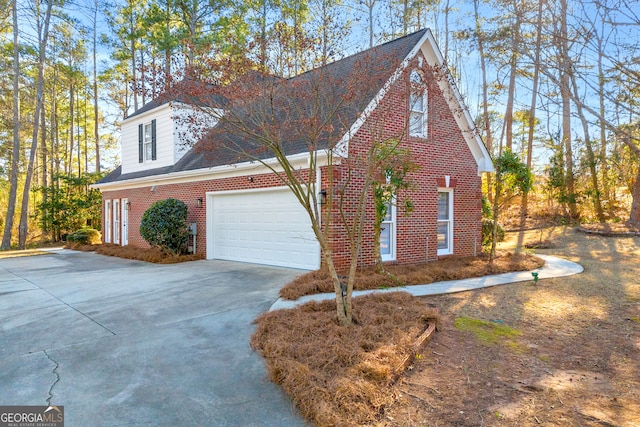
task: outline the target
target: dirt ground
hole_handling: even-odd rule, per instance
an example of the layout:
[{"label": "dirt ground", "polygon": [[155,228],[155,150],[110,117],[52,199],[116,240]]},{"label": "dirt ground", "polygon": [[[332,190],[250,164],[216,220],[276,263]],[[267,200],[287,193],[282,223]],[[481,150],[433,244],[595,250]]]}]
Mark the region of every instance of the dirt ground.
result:
[{"label": "dirt ground", "polygon": [[[439,328],[409,372],[394,385],[395,402],[385,410],[379,426],[640,426],[640,237],[608,237],[579,233],[569,226],[527,232],[523,242],[545,241],[552,244],[550,249],[537,249],[535,253],[561,256],[584,265],[584,273],[572,277],[540,280],[536,286],[531,282],[423,299],[439,309],[442,321]],[[512,328],[516,334],[492,342],[480,333],[456,328],[455,320],[477,319]],[[511,232],[500,248],[509,249],[514,245],[516,234]]]}]

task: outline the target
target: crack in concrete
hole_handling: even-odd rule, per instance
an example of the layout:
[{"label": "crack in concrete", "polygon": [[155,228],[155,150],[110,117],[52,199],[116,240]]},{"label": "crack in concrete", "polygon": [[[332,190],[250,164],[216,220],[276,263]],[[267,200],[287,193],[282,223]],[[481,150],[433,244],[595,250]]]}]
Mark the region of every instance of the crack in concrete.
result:
[{"label": "crack in concrete", "polygon": [[48,406],[52,405],[51,404],[51,401],[53,397],[53,390],[55,386],[60,380],[60,376],[58,372],[57,372],[59,367],[59,363],[55,360],[48,354],[46,350],[43,350],[43,352],[50,361],[55,364],[55,366],[52,372],[55,376],[55,380],[51,386],[48,392],[48,397],[46,400]]}]

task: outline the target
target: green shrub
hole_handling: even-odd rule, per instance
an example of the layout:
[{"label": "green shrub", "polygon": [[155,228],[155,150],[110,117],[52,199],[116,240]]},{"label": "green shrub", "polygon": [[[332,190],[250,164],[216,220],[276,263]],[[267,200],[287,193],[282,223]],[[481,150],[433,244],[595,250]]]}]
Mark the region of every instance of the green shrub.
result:
[{"label": "green shrub", "polygon": [[101,233],[97,230],[90,228],[84,228],[76,231],[67,235],[66,239],[68,242],[87,245],[95,245],[101,243]]},{"label": "green shrub", "polygon": [[186,253],[188,237],[188,232],[186,222],[188,209],[185,203],[176,199],[171,198],[156,202],[148,209],[143,214],[140,227],[140,235],[153,247],[157,247],[166,252],[178,255]]},{"label": "green shrub", "polygon": [[[482,245],[485,249],[491,246],[492,236],[492,232],[494,221],[493,219],[482,218]],[[505,232],[503,227],[498,223],[497,234],[497,242],[503,241],[505,237]]]}]

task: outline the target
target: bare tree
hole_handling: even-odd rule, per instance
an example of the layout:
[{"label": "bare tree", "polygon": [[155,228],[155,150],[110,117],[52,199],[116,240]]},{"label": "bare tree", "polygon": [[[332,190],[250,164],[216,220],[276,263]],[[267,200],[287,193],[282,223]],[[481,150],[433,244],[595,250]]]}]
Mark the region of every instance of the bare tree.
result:
[{"label": "bare tree", "polygon": [[99,4],[98,0],[95,0],[94,5],[92,24],[93,24],[92,32],[93,54],[92,52],[93,62],[93,103],[94,125],[93,134],[94,132],[95,148],[95,169],[99,174],[101,170],[100,159],[100,145],[99,122],[98,92],[97,69],[97,25]]},{"label": "bare tree", "polygon": [[[323,261],[333,280],[338,322],[344,325],[352,323],[352,307],[351,298],[362,245],[364,224],[370,223],[373,181],[385,172],[380,170],[379,147],[395,137],[401,138],[405,130],[391,130],[370,142],[362,140],[359,135],[374,135],[392,109],[392,102],[383,97],[375,110],[366,110],[367,106],[380,90],[384,92],[394,85],[407,85],[401,71],[391,75],[400,66],[399,59],[380,54],[375,50],[346,59],[347,63],[329,65],[287,80],[251,70],[251,63],[230,71],[230,75],[243,75],[229,85],[203,85],[196,82],[192,89],[181,89],[181,93],[189,93],[195,105],[211,105],[207,100],[218,99],[217,109],[202,109],[202,114],[211,114],[218,123],[197,148],[217,158],[224,156],[231,162],[257,161],[277,176],[293,193],[309,216],[314,234],[320,246]],[[337,234],[348,244],[348,280],[340,280],[337,264],[343,255],[334,253],[332,237]],[[360,124],[359,133],[350,134],[354,121]],[[320,204],[319,193],[322,188],[327,202]],[[303,169],[295,161],[302,156],[306,160]],[[394,155],[390,151],[384,160],[390,160]],[[348,146],[353,137],[358,141]]]}]

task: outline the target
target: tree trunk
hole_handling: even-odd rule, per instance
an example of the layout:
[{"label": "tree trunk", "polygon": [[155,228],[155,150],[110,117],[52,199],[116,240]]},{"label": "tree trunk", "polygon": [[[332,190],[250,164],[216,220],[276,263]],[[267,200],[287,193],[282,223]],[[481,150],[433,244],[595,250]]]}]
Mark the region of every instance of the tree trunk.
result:
[{"label": "tree trunk", "polygon": [[[44,94],[43,92],[43,109],[40,115],[41,125],[40,124],[41,134],[41,169],[42,169],[41,173],[42,181],[41,185],[42,189],[42,203],[46,206],[48,199],[49,158],[48,153],[46,123],[46,110],[44,107],[45,103]],[[48,220],[43,225],[42,233],[45,235],[50,231],[50,225]]]},{"label": "tree trunk", "polygon": [[634,186],[633,192],[633,196],[631,210],[629,220],[630,223],[636,226],[640,227],[640,168],[639,166]]},{"label": "tree trunk", "polygon": [[409,11],[409,0],[403,0],[403,36],[406,36],[408,33]]},{"label": "tree trunk", "polygon": [[[480,58],[480,62],[482,78],[482,100],[483,116],[485,131],[485,141],[487,149],[490,155],[492,154],[493,142],[491,127],[490,122],[487,77],[486,66],[486,62],[484,50],[484,36],[480,27],[480,20],[478,12],[478,4],[479,0],[474,0],[474,14],[475,20],[476,36],[478,43],[478,53]],[[491,191],[492,175],[490,174],[486,174],[487,178],[488,198],[490,202],[494,199]]]},{"label": "tree trunk", "polygon": [[[82,176],[82,158],[80,124],[80,117],[81,119],[80,112],[81,107],[80,104],[80,90],[76,90],[76,112],[77,110],[76,126],[77,134],[76,132],[77,148],[77,154],[78,177]],[[72,130],[73,133],[73,127]]]},{"label": "tree trunk", "polygon": [[493,206],[493,213],[492,236],[492,240],[491,244],[489,262],[491,263],[495,260],[496,250],[498,229],[499,203],[500,195],[502,191],[501,171],[496,167],[495,178],[496,184]]},{"label": "tree trunk", "polygon": [[449,55],[449,22],[450,4],[450,0],[446,0],[446,3],[444,11],[445,13],[445,39],[443,56],[444,56],[445,63],[448,63]]},{"label": "tree trunk", "polygon": [[259,60],[261,67],[261,71],[267,71],[267,33],[266,29],[267,15],[267,0],[263,0],[262,5],[262,15],[260,18],[260,38],[261,36],[260,45],[260,56]]},{"label": "tree trunk", "polygon": [[[601,163],[602,180],[603,192],[605,199],[609,201],[608,206],[608,215],[613,218],[615,216],[613,199],[615,198],[614,192],[611,191],[608,173],[607,140],[606,135],[606,126],[604,122],[600,120],[599,124],[600,136],[600,149],[599,156]],[[604,20],[602,20],[602,32],[600,36],[597,36],[598,40],[598,86],[599,108],[600,115],[604,117],[606,113],[605,106],[605,77],[603,63],[604,49],[603,45],[604,29]]]},{"label": "tree trunk", "polygon": [[[529,124],[527,144],[526,166],[530,171],[532,167],[532,156],[534,135],[535,131],[537,96],[539,80],[540,66],[540,50],[542,35],[542,26],[543,0],[538,0],[538,6],[536,26],[536,41],[535,48],[534,71],[532,86],[532,92],[531,105],[529,113]],[[522,250],[526,225],[526,219],[528,215],[528,198],[529,192],[525,191],[522,195],[521,203],[520,222],[520,230],[518,236],[515,252],[518,253]]]},{"label": "tree trunk", "polygon": [[[606,221],[600,198],[600,188],[598,180],[598,176],[596,166],[596,160],[590,136],[589,125],[584,113],[583,109],[580,104],[576,104],[576,108],[583,127],[583,131],[585,140],[585,146],[587,150],[587,159],[589,167],[594,195],[594,207],[599,221],[604,222]],[[572,85],[575,96],[578,96],[578,88],[575,77],[572,74]]]},{"label": "tree trunk", "polygon": [[564,146],[565,162],[565,183],[568,199],[568,206],[571,219],[574,220],[578,218],[578,213],[576,200],[575,181],[573,170],[572,139],[571,136],[571,91],[570,86],[571,64],[569,55],[567,21],[567,4],[566,0],[560,0],[561,10],[561,27],[558,39],[560,54],[560,91],[562,103],[562,141]]},{"label": "tree trunk", "polygon": [[130,32],[131,38],[130,42],[132,82],[131,81],[134,106],[134,112],[138,110],[139,106],[138,97],[138,83],[136,61],[136,52],[137,54],[135,39],[133,35],[135,31],[135,18],[133,10],[132,10],[130,18]]},{"label": "tree trunk", "polygon": [[[513,140],[513,114],[516,82],[518,59],[520,31],[520,17],[517,11],[514,26],[510,64],[510,72],[508,92],[504,121],[504,128],[505,144],[507,149],[512,150]],[[501,148],[502,146],[502,138],[501,140]]]},{"label": "tree trunk", "polygon": [[23,192],[21,216],[19,228],[19,234],[18,249],[25,249],[28,232],[28,224],[29,196],[34,167],[34,161],[37,155],[40,115],[43,109],[44,91],[44,65],[46,57],[46,46],[48,37],[51,12],[53,2],[49,0],[45,14],[44,28],[39,33],[39,46],[38,75],[36,93],[36,101],[33,125],[34,125],[30,155]]},{"label": "tree trunk", "polygon": [[68,132],[69,136],[69,142],[68,165],[67,172],[70,176],[73,172],[73,155],[75,143],[74,136],[74,130],[75,122],[74,124],[75,112],[75,94],[74,85],[71,81],[69,89],[69,110],[70,124],[70,128]]},{"label": "tree trunk", "polygon": [[93,28],[93,101],[94,123],[95,156],[95,169],[97,173],[101,172],[99,125],[98,94],[97,71],[97,22],[98,0],[96,0],[94,5]]},{"label": "tree trunk", "polygon": [[10,188],[7,212],[2,242],[0,249],[7,250],[11,248],[12,233],[16,204],[18,181],[18,173],[20,154],[20,95],[19,91],[20,87],[20,72],[19,51],[20,47],[19,42],[19,32],[17,10],[17,0],[12,0],[13,40],[13,142],[13,146],[11,162]]},{"label": "tree trunk", "polygon": [[[169,89],[171,85],[171,67],[172,53],[170,45],[170,41],[165,50],[165,71],[164,69],[165,77],[165,90]],[[170,37],[171,31],[170,21],[172,15],[171,4],[171,0],[166,0],[166,23],[165,21],[166,29],[166,37]]]}]

